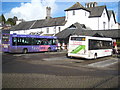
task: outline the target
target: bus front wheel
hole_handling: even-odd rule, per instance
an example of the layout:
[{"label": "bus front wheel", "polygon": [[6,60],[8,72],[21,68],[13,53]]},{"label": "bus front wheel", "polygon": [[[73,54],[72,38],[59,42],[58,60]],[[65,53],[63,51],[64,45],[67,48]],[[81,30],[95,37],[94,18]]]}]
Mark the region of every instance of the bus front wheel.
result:
[{"label": "bus front wheel", "polygon": [[25,55],[28,51],[28,49],[26,47],[24,50],[23,48],[23,52]]}]

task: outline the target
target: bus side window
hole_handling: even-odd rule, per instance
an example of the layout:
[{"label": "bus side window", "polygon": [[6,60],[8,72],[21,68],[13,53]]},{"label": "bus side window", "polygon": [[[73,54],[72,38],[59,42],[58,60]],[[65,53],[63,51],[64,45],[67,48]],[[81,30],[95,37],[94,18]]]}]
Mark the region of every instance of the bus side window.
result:
[{"label": "bus side window", "polygon": [[48,45],[52,45],[52,39],[49,39],[48,41]]},{"label": "bus side window", "polygon": [[48,41],[44,41],[44,45],[48,45]]},{"label": "bus side window", "polygon": [[48,40],[46,39],[42,39],[41,44],[42,45],[49,45]]},{"label": "bus side window", "polygon": [[35,45],[36,41],[36,39],[34,38],[32,38],[32,45]]}]

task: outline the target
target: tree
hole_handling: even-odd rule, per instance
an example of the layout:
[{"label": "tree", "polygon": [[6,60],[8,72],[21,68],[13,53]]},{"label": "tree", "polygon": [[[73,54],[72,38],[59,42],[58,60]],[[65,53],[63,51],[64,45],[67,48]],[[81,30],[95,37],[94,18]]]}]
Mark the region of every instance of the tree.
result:
[{"label": "tree", "polygon": [[14,23],[15,25],[17,20],[18,22],[18,19],[15,15],[13,18]]},{"label": "tree", "polygon": [[8,18],[6,24],[10,24],[11,26],[15,25],[15,23],[13,19],[14,18]]},{"label": "tree", "polygon": [[2,24],[2,25],[6,23],[6,20],[3,14],[0,16],[0,21]]},{"label": "tree", "polygon": [[19,19],[15,16],[12,18],[8,18],[6,22],[6,24],[8,24],[12,26],[16,25],[16,21]]}]

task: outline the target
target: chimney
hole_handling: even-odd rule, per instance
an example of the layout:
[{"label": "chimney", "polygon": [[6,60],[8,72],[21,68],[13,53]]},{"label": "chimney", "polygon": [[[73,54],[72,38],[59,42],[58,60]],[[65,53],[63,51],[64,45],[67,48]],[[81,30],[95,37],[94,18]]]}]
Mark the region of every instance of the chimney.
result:
[{"label": "chimney", "polygon": [[97,5],[97,2],[94,2],[94,7],[98,6]]},{"label": "chimney", "polygon": [[50,7],[46,7],[46,19],[50,19],[51,17],[51,8]]},{"label": "chimney", "polygon": [[96,7],[97,6],[97,2],[88,2],[90,3],[86,3],[85,6],[87,8]]}]

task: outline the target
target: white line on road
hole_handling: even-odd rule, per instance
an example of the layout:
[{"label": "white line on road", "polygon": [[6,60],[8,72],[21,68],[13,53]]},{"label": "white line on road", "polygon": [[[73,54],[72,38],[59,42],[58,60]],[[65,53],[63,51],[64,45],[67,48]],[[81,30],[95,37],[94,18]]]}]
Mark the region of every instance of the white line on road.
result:
[{"label": "white line on road", "polygon": [[94,63],[90,64],[86,65],[88,66],[93,67],[106,67],[112,65],[116,63],[118,63],[118,59],[117,58],[113,58],[108,60],[107,60]]},{"label": "white line on road", "polygon": [[65,57],[67,56],[62,56],[64,57],[57,57],[49,58],[45,58],[42,60],[49,61],[53,61],[58,60],[62,60],[69,59]]}]

